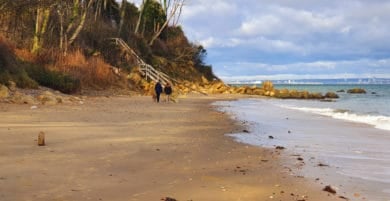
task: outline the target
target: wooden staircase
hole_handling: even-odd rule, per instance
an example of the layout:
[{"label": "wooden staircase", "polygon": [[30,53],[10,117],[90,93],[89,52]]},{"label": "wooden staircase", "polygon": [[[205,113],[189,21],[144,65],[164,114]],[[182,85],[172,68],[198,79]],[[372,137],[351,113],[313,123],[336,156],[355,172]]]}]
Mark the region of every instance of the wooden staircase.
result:
[{"label": "wooden staircase", "polygon": [[152,66],[146,63],[137,55],[133,49],[129,47],[127,43],[120,38],[111,38],[110,40],[114,41],[116,45],[120,46],[122,48],[128,53],[134,56],[134,57],[137,61],[137,63],[139,67],[138,69],[143,76],[147,79],[152,80],[155,82],[160,81],[164,86],[168,83],[172,83],[172,81],[178,82],[177,81],[171,78],[166,74],[162,72],[157,70]]}]

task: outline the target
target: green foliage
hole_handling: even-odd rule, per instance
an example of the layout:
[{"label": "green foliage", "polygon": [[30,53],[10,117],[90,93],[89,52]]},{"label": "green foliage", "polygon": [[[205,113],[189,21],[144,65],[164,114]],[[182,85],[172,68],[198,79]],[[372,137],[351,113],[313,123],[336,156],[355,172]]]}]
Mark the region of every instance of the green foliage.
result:
[{"label": "green foliage", "polygon": [[7,71],[9,70],[0,69],[0,84],[6,85],[7,86],[9,85],[9,81],[12,81],[16,83],[17,87],[22,88],[36,88],[38,87],[38,83],[31,79],[28,75],[24,70],[19,70],[12,72]]},{"label": "green foliage", "polygon": [[148,0],[144,8],[145,9],[143,14],[142,23],[143,25],[142,32],[147,39],[151,38],[152,36],[156,31],[158,29],[164,24],[167,19],[167,17],[165,14],[165,12],[160,4],[160,3],[155,0]]},{"label": "green foliage", "polygon": [[136,25],[136,23],[138,19],[139,12],[137,7],[134,4],[126,2],[125,8],[125,15],[123,21],[123,27],[122,25],[121,33],[119,33],[119,37],[125,40],[125,41],[129,41],[133,36]]},{"label": "green foliage", "polygon": [[[120,7],[117,0],[101,0],[93,2],[92,6],[87,11],[86,20],[82,30],[72,45],[67,47],[70,51],[80,49],[88,56],[104,55],[104,62],[110,63],[110,65],[130,71],[137,63],[135,58],[110,42],[110,38],[120,37],[147,63],[151,64],[173,77],[180,80],[199,80],[202,75],[210,80],[217,78],[213,75],[211,66],[205,64],[206,51],[202,46],[191,44],[180,26],[166,27],[152,45],[148,45],[152,38],[167,20],[166,11],[164,7],[169,1],[147,0],[143,12],[138,32],[134,33],[140,12],[136,5],[127,1],[119,1],[125,4]],[[17,57],[9,57],[10,52],[5,52],[0,43],[0,71],[0,82],[7,84],[9,80],[14,80],[18,86],[36,86],[36,83],[68,93],[74,92],[80,89],[80,79],[83,85],[88,88],[89,82],[83,82],[87,76],[85,73],[73,74],[79,79],[58,72],[47,70],[47,66],[56,67],[56,63],[61,60],[63,55],[50,54],[42,55],[47,50],[60,49],[61,32],[63,39],[68,38],[81,21],[81,13],[85,8],[86,1],[80,1],[80,5],[72,1],[45,0],[39,1],[21,1],[5,0],[6,4],[0,6],[0,34],[5,36],[21,49],[31,49],[37,18],[37,8],[51,8],[47,31],[42,36],[42,47],[41,56],[33,55],[28,60],[43,67],[30,66],[26,69],[18,60],[12,59]],[[71,31],[67,34],[69,26]],[[89,79],[96,75],[90,75]],[[80,61],[71,60],[76,63]],[[66,41],[62,41],[64,46]],[[65,61],[64,66],[68,66]],[[18,70],[19,68],[27,71]]]},{"label": "green foliage", "polygon": [[41,85],[54,89],[58,90],[64,93],[73,93],[78,92],[81,88],[81,84],[79,80],[75,79],[68,75],[64,74],[60,72],[48,70],[43,67],[33,66],[30,67],[26,69],[29,75]]},{"label": "green foliage", "polygon": [[2,68],[0,68],[0,84],[5,85],[7,86],[10,80],[12,80],[12,78],[10,74],[7,70],[2,70]]},{"label": "green foliage", "polygon": [[25,70],[21,70],[20,73],[19,73],[14,76],[14,80],[17,86],[17,87],[24,88],[38,88],[38,83],[29,77]]}]

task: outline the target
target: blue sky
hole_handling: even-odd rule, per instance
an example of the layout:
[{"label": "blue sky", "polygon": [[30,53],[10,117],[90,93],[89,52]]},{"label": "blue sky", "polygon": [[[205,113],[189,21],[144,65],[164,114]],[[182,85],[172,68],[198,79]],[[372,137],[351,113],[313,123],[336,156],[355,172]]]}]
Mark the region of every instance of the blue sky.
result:
[{"label": "blue sky", "polygon": [[242,80],[333,78],[351,78],[374,77],[390,78],[390,1],[383,0],[227,0],[187,0],[181,18],[181,24],[188,38],[195,43],[203,45],[208,51],[207,63],[213,66],[213,70],[216,75],[225,81]]}]

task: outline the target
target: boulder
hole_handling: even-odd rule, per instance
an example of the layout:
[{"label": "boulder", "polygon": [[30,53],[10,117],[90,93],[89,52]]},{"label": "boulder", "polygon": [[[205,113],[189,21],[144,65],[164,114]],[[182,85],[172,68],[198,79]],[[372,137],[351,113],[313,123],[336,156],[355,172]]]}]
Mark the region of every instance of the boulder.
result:
[{"label": "boulder", "polygon": [[279,90],[275,90],[275,97],[278,98],[285,99],[290,98],[290,93],[288,89],[283,89]]},{"label": "boulder", "polygon": [[41,104],[46,105],[55,105],[62,102],[62,98],[60,97],[58,97],[49,91],[45,91],[43,92],[37,97],[38,101],[42,102],[41,103]]},{"label": "boulder", "polygon": [[37,102],[35,98],[33,96],[20,93],[21,92],[15,92],[12,97],[9,98],[11,99],[9,99],[11,103],[20,104],[31,104],[29,105],[37,104]]},{"label": "boulder", "polygon": [[0,84],[0,98],[5,98],[9,97],[9,89],[5,86]]},{"label": "boulder", "polygon": [[310,98],[313,99],[323,99],[324,98],[322,94],[323,93],[312,93],[311,95],[310,93]]},{"label": "boulder", "polygon": [[325,94],[325,98],[336,99],[340,97],[335,93],[333,92],[328,92]]},{"label": "boulder", "polygon": [[352,88],[354,89],[350,89],[346,92],[348,93],[355,94],[365,94],[366,92],[364,89],[360,88]]},{"label": "boulder", "polygon": [[273,91],[274,89],[273,83],[270,81],[266,81],[262,83],[262,88],[266,91]]},{"label": "boulder", "polygon": [[257,88],[252,91],[253,95],[258,95],[263,96],[265,92],[264,91],[264,90],[260,88]]},{"label": "boulder", "polygon": [[209,81],[203,76],[200,78],[202,79],[202,83],[205,85],[209,84]]},{"label": "boulder", "polygon": [[8,83],[8,87],[10,91],[15,92],[16,90],[16,83],[12,81],[9,81]]}]

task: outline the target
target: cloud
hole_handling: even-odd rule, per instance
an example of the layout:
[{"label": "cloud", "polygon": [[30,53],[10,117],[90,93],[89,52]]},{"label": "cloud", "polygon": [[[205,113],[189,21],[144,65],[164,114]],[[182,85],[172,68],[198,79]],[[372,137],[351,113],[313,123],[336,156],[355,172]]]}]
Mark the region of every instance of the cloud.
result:
[{"label": "cloud", "polygon": [[390,59],[377,60],[363,59],[362,60],[340,61],[321,61],[302,63],[295,63],[275,65],[263,63],[240,62],[232,63],[219,63],[219,65],[224,67],[219,68],[217,73],[221,75],[221,79],[226,81],[239,80],[254,80],[262,78],[261,80],[268,79],[274,80],[281,79],[307,79],[322,78],[326,79],[333,78],[340,78],[347,77],[351,78],[350,74],[357,78],[368,77],[375,77],[390,78],[390,70],[388,67],[390,64]]},{"label": "cloud", "polygon": [[284,0],[213,0],[187,0],[182,15],[181,21],[183,29],[190,40],[206,47],[208,54],[206,62],[212,65],[216,75],[224,78],[242,76],[280,76],[285,75],[310,77],[330,75],[377,75],[390,76],[390,42],[388,38],[390,34],[390,1],[380,0],[302,0],[298,1]]}]

